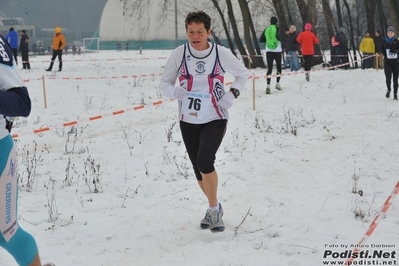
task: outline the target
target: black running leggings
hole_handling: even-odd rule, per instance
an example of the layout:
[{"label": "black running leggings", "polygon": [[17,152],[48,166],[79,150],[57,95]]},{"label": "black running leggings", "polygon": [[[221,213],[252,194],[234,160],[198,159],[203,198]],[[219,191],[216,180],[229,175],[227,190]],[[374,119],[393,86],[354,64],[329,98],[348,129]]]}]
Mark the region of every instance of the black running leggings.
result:
[{"label": "black running leggings", "polygon": [[312,64],[313,55],[305,55],[303,56],[304,60],[304,67],[305,71],[307,71],[311,70]]},{"label": "black running leggings", "polygon": [[384,73],[385,73],[387,89],[390,91],[391,89],[391,81],[393,77],[394,95],[397,95],[398,87],[398,83],[399,67],[397,63],[395,62],[393,63],[388,61],[388,62],[385,63],[384,68]]},{"label": "black running leggings", "polygon": [[[276,61],[277,70],[277,74],[281,74],[281,68],[282,70],[281,61],[282,61],[281,52],[266,52],[267,68],[268,66],[267,73],[267,84],[270,85],[271,78],[268,76],[272,73],[273,67],[273,61]],[[277,77],[277,82],[281,81],[280,80],[280,76]]]},{"label": "black running leggings", "polygon": [[216,120],[203,124],[192,124],[180,121],[180,126],[183,140],[195,173],[197,180],[201,181],[202,177],[201,172],[205,174],[211,173],[215,170],[214,163],[216,157],[216,153],[226,132],[227,120]]}]

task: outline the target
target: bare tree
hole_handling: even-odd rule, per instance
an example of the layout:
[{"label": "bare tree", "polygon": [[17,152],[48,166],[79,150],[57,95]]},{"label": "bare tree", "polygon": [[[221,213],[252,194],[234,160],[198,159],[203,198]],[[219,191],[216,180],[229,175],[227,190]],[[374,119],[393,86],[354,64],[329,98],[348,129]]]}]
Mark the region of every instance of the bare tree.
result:
[{"label": "bare tree", "polygon": [[[247,0],[238,0],[242,14],[243,20],[244,33],[244,37],[247,49],[250,55],[259,55],[261,54],[255,31],[252,20]],[[252,66],[250,67],[265,67],[262,57],[256,57],[256,56],[251,58]],[[256,53],[254,48],[252,43],[255,43],[256,47]],[[251,37],[252,34],[252,39]]]},{"label": "bare tree", "polygon": [[235,44],[236,44],[240,54],[244,56],[243,59],[246,66],[247,66],[249,61],[248,62],[247,53],[241,41],[236,21],[234,14],[232,5],[231,0],[226,0],[227,7],[228,11],[228,17],[229,17],[232,28],[234,39]]},{"label": "bare tree", "polygon": [[316,9],[316,0],[308,0],[308,6],[307,4],[308,9],[307,16],[307,21],[308,21],[314,26],[315,26],[317,22],[316,17],[317,12]]},{"label": "bare tree", "polygon": [[382,32],[385,32],[386,31],[388,26],[387,23],[387,17],[384,11],[382,0],[376,0],[376,4],[378,13],[377,12],[378,16],[379,28]]},{"label": "bare tree", "polygon": [[303,0],[296,0],[296,2],[298,6],[299,11],[302,21],[303,24],[306,20],[307,22],[307,14],[306,16],[307,10],[307,5],[305,1]]},{"label": "bare tree", "polygon": [[287,10],[287,6],[285,6],[283,1],[279,0],[272,0],[273,6],[274,6],[277,18],[278,18],[279,24],[282,27],[286,27],[288,24],[286,20],[286,16],[285,15]]},{"label": "bare tree", "polygon": [[391,24],[395,27],[393,28],[398,29],[399,27],[399,6],[397,2],[397,0],[387,0],[389,9],[389,11],[391,19]]},{"label": "bare tree", "polygon": [[374,35],[375,29],[374,17],[375,15],[375,0],[364,0],[365,6],[366,15],[367,23],[367,30],[369,30],[371,35]]},{"label": "bare tree", "polygon": [[[322,5],[323,11],[325,18],[327,29],[328,36],[331,37],[334,35],[334,28],[333,30],[334,21],[333,14],[329,4],[329,1],[327,0],[322,0]],[[332,46],[330,41],[330,51],[332,51]]]},{"label": "bare tree", "polygon": [[340,0],[335,0],[336,4],[336,8],[338,23],[338,27],[342,27],[343,26],[343,22],[341,8]]},{"label": "bare tree", "polygon": [[[217,10],[217,11],[222,22],[223,28],[225,32],[226,36],[230,49],[234,55],[236,55],[235,48],[234,50],[234,45],[231,39],[230,35],[224,15],[219,5],[219,2],[216,0],[212,0],[212,2]],[[218,42],[218,37],[215,35],[213,31],[212,30],[212,34],[215,39],[219,44],[220,42],[219,40]]]},{"label": "bare tree", "polygon": [[285,17],[288,18],[288,24],[293,24],[295,22],[293,17],[292,10],[289,5],[288,0],[284,0],[284,4],[285,12]]},{"label": "bare tree", "polygon": [[351,45],[351,46],[353,49],[354,59],[356,63],[355,64],[356,69],[358,67],[356,51],[357,45],[355,44],[354,35],[353,25],[352,20],[351,11],[348,3],[347,0],[342,0],[344,1],[344,5],[346,9],[348,14],[349,26],[349,37]]}]

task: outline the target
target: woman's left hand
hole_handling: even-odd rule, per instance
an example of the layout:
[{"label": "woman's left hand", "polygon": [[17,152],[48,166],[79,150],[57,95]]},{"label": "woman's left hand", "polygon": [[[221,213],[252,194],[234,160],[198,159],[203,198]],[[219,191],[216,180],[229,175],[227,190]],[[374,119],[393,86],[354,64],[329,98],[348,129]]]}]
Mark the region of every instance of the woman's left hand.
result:
[{"label": "woman's left hand", "polygon": [[233,104],[235,97],[231,91],[227,91],[219,101],[218,104],[218,106],[225,109],[229,109]]}]

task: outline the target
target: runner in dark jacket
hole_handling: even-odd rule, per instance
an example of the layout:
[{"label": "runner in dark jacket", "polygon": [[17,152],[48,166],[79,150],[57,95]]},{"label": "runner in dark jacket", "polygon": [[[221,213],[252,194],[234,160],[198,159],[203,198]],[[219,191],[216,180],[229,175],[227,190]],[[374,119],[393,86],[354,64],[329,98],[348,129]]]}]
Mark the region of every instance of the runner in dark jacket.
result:
[{"label": "runner in dark jacket", "polygon": [[386,98],[390,98],[391,84],[391,79],[393,79],[394,91],[394,100],[398,100],[397,96],[398,86],[399,65],[398,58],[399,45],[399,41],[395,34],[395,30],[392,26],[388,27],[388,28],[386,37],[382,46],[382,53],[384,56],[384,71],[386,79],[386,83],[387,89]]},{"label": "runner in dark jacket", "polygon": [[346,70],[347,69],[349,68],[349,64],[346,64],[349,62],[348,57],[348,50],[347,43],[348,45],[347,39],[344,33],[344,28],[340,27],[338,32],[335,36],[335,42],[339,45],[335,46],[335,57],[333,61],[332,62],[332,66],[334,66],[340,64],[345,64],[347,65],[343,66]]}]

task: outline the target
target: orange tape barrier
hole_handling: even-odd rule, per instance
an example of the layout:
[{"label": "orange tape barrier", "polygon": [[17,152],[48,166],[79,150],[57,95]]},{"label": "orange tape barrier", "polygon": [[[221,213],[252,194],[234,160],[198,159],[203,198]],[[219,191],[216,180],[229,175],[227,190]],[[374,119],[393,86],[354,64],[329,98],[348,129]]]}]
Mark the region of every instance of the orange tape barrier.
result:
[{"label": "orange tape barrier", "polygon": [[288,76],[301,74],[306,73],[321,71],[330,70],[343,66],[349,65],[352,63],[358,62],[369,58],[371,57],[375,57],[376,55],[375,54],[365,57],[362,58],[355,61],[337,65],[333,66],[323,67],[323,68],[306,71],[302,70],[303,71],[290,72],[283,74],[277,74],[265,75],[264,78],[270,78]]},{"label": "orange tape barrier", "polygon": [[[353,251],[352,254],[357,253],[361,250],[357,247],[361,247],[373,233],[377,226],[379,221],[384,217],[381,216],[386,213],[392,203],[392,202],[396,195],[398,195],[399,191],[399,182],[398,182],[389,197],[388,197],[379,213],[376,216],[372,222],[368,230],[364,236],[360,241],[357,246]],[[345,265],[350,265],[356,259],[352,257],[348,259],[345,263]]]},{"label": "orange tape barrier", "polygon": [[[150,74],[144,74],[127,76],[127,75],[118,76],[104,77],[106,76],[92,77],[48,77],[45,79],[54,80],[77,80],[77,81],[90,79],[88,80],[103,80],[116,79],[123,78],[121,79],[133,78],[135,79],[140,77],[141,78],[147,78],[149,77],[154,78],[158,76],[162,76],[163,73],[152,73]],[[41,78],[25,79],[24,80],[25,83],[32,81],[43,80],[43,77],[39,77]],[[226,85],[230,85],[233,83],[231,82],[227,82]],[[252,79],[251,75],[248,79]]]},{"label": "orange tape barrier", "polygon": [[[98,120],[106,117],[119,115],[125,113],[129,111],[133,111],[143,109],[147,106],[157,106],[164,103],[166,101],[162,100],[160,100],[147,105],[141,105],[130,108],[127,109],[114,111],[110,113],[106,114],[93,116],[88,118],[88,119],[77,120],[66,122],[62,124],[63,127],[67,127],[75,125],[82,123],[86,123],[92,121]],[[29,131],[18,133],[12,134],[13,139],[14,138],[18,138],[24,135],[36,134],[45,132],[49,131],[53,128],[59,127],[57,126],[46,126],[48,127],[44,127],[37,129],[32,130],[34,131]],[[174,100],[169,100],[172,101]]]},{"label": "orange tape barrier", "polygon": [[[135,79],[139,77],[142,78],[147,78],[149,77],[154,78],[158,76],[162,76],[162,73],[152,73],[150,74],[140,74],[130,75],[114,76],[108,77],[104,76],[100,76],[94,77],[96,76],[80,77],[56,77],[52,76],[46,77],[46,79],[53,80],[74,80],[78,81],[83,80],[100,80],[119,79],[124,79],[133,78]],[[40,80],[44,79],[41,76],[40,78],[24,79],[24,82],[28,82],[33,81]]]},{"label": "orange tape barrier", "polygon": [[[168,58],[169,57],[140,57],[136,58],[114,58],[94,59],[81,59],[63,60],[60,61],[64,62],[91,62],[110,61],[128,61],[147,60],[164,60]],[[31,63],[46,62],[51,62],[51,60],[30,60],[28,61],[23,61],[23,63]],[[58,60],[55,62],[59,62]]]}]

